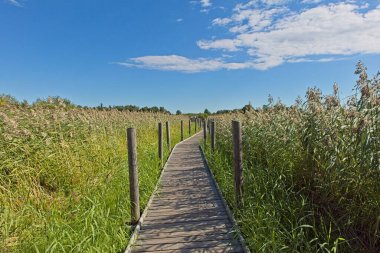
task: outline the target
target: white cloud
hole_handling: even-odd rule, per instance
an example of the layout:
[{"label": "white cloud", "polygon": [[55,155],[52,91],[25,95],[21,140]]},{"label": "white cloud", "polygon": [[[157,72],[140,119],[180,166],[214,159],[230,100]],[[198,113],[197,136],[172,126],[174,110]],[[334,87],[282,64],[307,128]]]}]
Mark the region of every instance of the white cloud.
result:
[{"label": "white cloud", "polygon": [[202,12],[206,12],[207,13],[210,9],[212,5],[211,0],[191,0],[190,3],[196,5],[200,5],[201,9],[200,11]]},{"label": "white cloud", "polygon": [[228,39],[221,39],[219,40],[211,41],[201,40],[197,42],[197,44],[200,48],[205,49],[221,49],[225,51],[229,51],[233,52],[234,51],[238,51],[237,44],[240,41]]},{"label": "white cloud", "polygon": [[288,0],[262,0],[262,2],[268,5],[279,5],[284,4],[290,1]]},{"label": "white cloud", "polygon": [[210,0],[200,0],[200,1],[202,8],[208,8],[212,6],[212,4]]},{"label": "white cloud", "polygon": [[[358,4],[344,2],[322,5],[296,12],[280,7],[264,9],[257,9],[253,4],[247,6],[236,6],[234,14],[229,18],[233,21],[226,24],[235,35],[232,39],[200,40],[197,45],[203,49],[217,49],[230,51],[243,50],[250,56],[254,66],[263,69],[274,67],[286,62],[297,62],[304,58],[310,61],[326,61],[325,59],[333,59],[337,56],[359,54],[380,53],[380,11],[380,7],[363,11]],[[333,54],[333,58],[325,57]]]},{"label": "white cloud", "polygon": [[182,22],[184,20],[182,18],[178,18],[177,20],[176,18],[176,22]]},{"label": "white cloud", "polygon": [[232,21],[230,18],[217,18],[213,20],[212,23],[214,25],[219,25],[221,26],[226,25]]},{"label": "white cloud", "polygon": [[15,6],[19,7],[23,7],[23,6],[19,1],[15,0],[7,0],[5,1]]},{"label": "white cloud", "polygon": [[142,57],[132,58],[125,62],[117,62],[116,64],[127,67],[132,67],[148,69],[159,70],[172,71],[176,71],[188,73],[192,73],[210,71],[215,71],[223,69],[230,70],[243,69],[251,67],[252,63],[248,63],[242,62],[239,63],[235,62],[226,62],[221,59],[208,59],[204,58],[190,59],[182,56],[176,55],[166,55],[164,56],[146,56]]},{"label": "white cloud", "polygon": [[306,4],[316,4],[321,2],[324,0],[302,0],[301,3]]},{"label": "white cloud", "polygon": [[234,11],[238,11],[240,10],[253,8],[257,8],[261,6],[267,7],[271,7],[277,5],[284,5],[290,2],[292,0],[251,0],[244,4],[242,3],[237,4],[234,9]]}]

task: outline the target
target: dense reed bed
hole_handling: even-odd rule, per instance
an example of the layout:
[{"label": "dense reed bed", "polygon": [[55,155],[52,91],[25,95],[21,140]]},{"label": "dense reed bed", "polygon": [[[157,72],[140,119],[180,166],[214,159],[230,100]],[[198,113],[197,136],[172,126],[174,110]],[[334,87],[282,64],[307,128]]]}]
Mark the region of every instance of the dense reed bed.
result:
[{"label": "dense reed bed", "polygon": [[[138,162],[140,181],[140,193],[141,209],[145,206],[160,174],[161,167],[157,151],[158,147],[157,122],[171,121],[172,145],[180,141],[180,119],[185,119],[185,137],[188,137],[187,117],[175,116],[164,114],[121,112],[115,110],[105,111],[86,109],[67,108],[64,103],[53,104],[45,103],[33,106],[2,100],[0,106],[0,252],[120,252],[126,247],[130,234],[128,223],[130,216],[126,133],[126,127],[137,127]],[[165,158],[169,153],[169,149],[165,146]]]},{"label": "dense reed bed", "polygon": [[[294,106],[286,107],[280,103],[274,104],[272,100],[261,110],[247,110],[243,113],[233,113],[215,117],[216,123],[216,151],[214,155],[206,144],[207,156],[212,170],[228,202],[231,206],[249,246],[253,252],[379,252],[380,246],[380,183],[380,83],[377,76],[369,79],[363,66],[360,62],[355,73],[359,76],[356,87],[356,93],[343,105],[338,96],[338,87],[334,85],[334,94],[325,96],[316,88],[308,89],[305,102],[298,100]],[[234,208],[231,121],[235,119],[241,120],[243,130],[244,180],[244,207],[240,209]]]}]

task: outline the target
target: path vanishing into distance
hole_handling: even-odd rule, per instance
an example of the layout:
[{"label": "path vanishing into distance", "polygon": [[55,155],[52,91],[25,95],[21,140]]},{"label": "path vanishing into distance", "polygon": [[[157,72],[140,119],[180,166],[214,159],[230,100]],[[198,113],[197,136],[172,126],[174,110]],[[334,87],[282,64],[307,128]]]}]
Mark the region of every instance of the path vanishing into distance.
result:
[{"label": "path vanishing into distance", "polygon": [[200,149],[199,144],[203,137],[201,132],[176,145],[163,171],[159,184],[145,215],[143,213],[140,229],[137,229],[126,252],[246,252],[240,236],[235,232],[233,220],[229,214],[229,211],[214,181],[210,171]]}]

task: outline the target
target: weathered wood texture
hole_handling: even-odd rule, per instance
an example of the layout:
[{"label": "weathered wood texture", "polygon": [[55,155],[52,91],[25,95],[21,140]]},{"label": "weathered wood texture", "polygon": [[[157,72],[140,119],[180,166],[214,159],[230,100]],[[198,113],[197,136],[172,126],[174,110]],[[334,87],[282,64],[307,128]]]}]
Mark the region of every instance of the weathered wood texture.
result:
[{"label": "weathered wood texture", "polygon": [[128,158],[129,168],[129,183],[130,189],[131,211],[131,223],[136,224],[140,218],[139,195],[138,175],[137,160],[136,134],[135,128],[128,128],[127,131]]},{"label": "weathered wood texture", "polygon": [[215,120],[212,120],[211,123],[211,146],[213,153],[215,150],[215,146],[216,142],[215,135]]},{"label": "weathered wood texture", "polygon": [[159,187],[148,209],[147,214],[142,224],[136,241],[131,252],[244,252],[243,248],[234,231],[233,224],[229,217],[226,209],[215,185],[211,175],[202,157],[199,147],[199,143],[203,136],[201,132],[193,137],[181,143],[176,146],[159,183]]}]

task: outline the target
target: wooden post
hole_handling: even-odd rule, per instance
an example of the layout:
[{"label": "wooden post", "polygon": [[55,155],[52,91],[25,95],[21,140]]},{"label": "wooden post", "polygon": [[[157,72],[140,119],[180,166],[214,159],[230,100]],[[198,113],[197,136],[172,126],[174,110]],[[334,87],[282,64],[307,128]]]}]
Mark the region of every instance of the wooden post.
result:
[{"label": "wooden post", "polygon": [[136,224],[140,218],[139,196],[138,173],[137,162],[136,139],[136,132],[135,128],[128,128],[127,131],[128,154],[129,174],[130,197],[131,203],[131,222],[134,226]]},{"label": "wooden post", "polygon": [[211,123],[211,146],[213,153],[215,150],[215,120],[212,120]]},{"label": "wooden post", "polygon": [[207,139],[207,123],[206,119],[204,119],[203,124],[203,128],[204,138],[205,143]]},{"label": "wooden post", "polygon": [[195,124],[195,134],[197,131],[197,123],[198,119],[197,118],[193,121],[195,122],[194,126]]},{"label": "wooden post", "polygon": [[184,127],[183,120],[181,120],[181,141],[185,140],[184,139]]},{"label": "wooden post", "polygon": [[242,142],[241,125],[239,121],[232,121],[232,125],[233,147],[234,167],[235,191],[235,195],[236,205],[238,208],[242,207],[243,203],[242,195],[243,179],[242,156],[243,158],[242,147]]},{"label": "wooden post", "polygon": [[208,130],[208,134],[211,135],[211,120],[208,120],[207,123]]},{"label": "wooden post", "polygon": [[191,134],[191,121],[189,118],[188,127],[189,137]]},{"label": "wooden post", "polygon": [[159,158],[161,162],[161,166],[163,163],[163,136],[162,123],[160,123],[162,122],[158,123],[158,152]]},{"label": "wooden post", "polygon": [[170,135],[170,124],[168,120],[166,123],[166,129],[167,145],[168,149],[171,150]]}]

